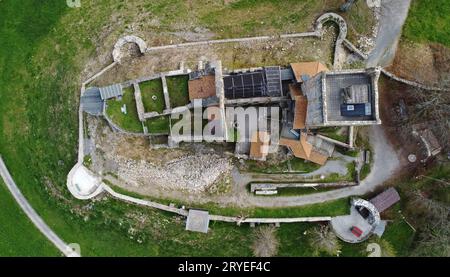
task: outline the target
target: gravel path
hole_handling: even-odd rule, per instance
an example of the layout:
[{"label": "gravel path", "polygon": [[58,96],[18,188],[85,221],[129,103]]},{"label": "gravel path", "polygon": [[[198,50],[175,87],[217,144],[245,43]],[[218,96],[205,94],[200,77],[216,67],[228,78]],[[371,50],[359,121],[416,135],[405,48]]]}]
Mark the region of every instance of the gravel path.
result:
[{"label": "gravel path", "polygon": [[389,66],[395,56],[397,46],[402,30],[403,25],[406,19],[410,5],[411,0],[381,0],[381,13],[378,34],[375,43],[375,47],[370,54],[368,59],[367,66],[372,67],[379,65],[383,67]]},{"label": "gravel path", "polygon": [[65,243],[43,220],[36,212],[29,203],[23,195],[12,178],[1,156],[0,157],[0,174],[4,181],[7,187],[18,204],[23,211],[40,232],[60,251],[67,257],[79,257],[80,255],[72,250],[70,246]]}]

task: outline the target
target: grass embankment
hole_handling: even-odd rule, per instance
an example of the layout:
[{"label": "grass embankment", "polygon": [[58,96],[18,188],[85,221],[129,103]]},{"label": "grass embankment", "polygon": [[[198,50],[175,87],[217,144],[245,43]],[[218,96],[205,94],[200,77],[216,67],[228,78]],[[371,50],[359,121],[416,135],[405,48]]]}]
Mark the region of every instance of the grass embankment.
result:
[{"label": "grass embankment", "polygon": [[318,133],[322,135],[330,138],[344,143],[348,143],[348,136],[344,135],[340,133],[341,127],[323,127],[325,128],[320,128],[318,131]]},{"label": "grass embankment", "polygon": [[337,187],[289,187],[285,188],[278,188],[277,191],[278,191],[276,196],[287,196],[304,195],[316,193],[325,192],[333,190],[338,189]]},{"label": "grass embankment", "polygon": [[0,181],[0,201],[1,205],[0,218],[0,256],[60,256],[61,254],[33,224],[23,212],[14,199],[1,179]]},{"label": "grass embankment", "polygon": [[349,12],[342,13],[339,9],[343,2],[339,0],[287,0],[283,1],[275,0],[265,0],[261,1],[249,0],[234,1],[228,5],[216,6],[207,10],[199,9],[198,20],[222,38],[229,37],[261,35],[285,33],[302,32],[311,30],[313,23],[317,17],[326,12],[335,12],[340,14],[347,20],[348,26],[348,38],[353,41],[356,40],[358,35],[369,35],[375,20],[374,16],[364,1],[360,1],[355,4]]},{"label": "grass embankment", "polygon": [[342,15],[346,21],[348,26],[348,34],[347,38],[351,41],[355,43],[357,42],[359,36],[371,37],[372,33],[372,28],[376,22],[376,20],[372,10],[369,9],[365,1],[357,1],[348,12],[344,13],[337,12]]},{"label": "grass embankment", "polygon": [[170,99],[171,107],[173,108],[186,105],[189,103],[188,84],[189,76],[187,75],[180,75],[182,76],[167,77],[166,79],[168,91]]},{"label": "grass embankment", "polygon": [[142,100],[144,107],[145,112],[153,112],[162,113],[165,108],[165,103],[161,79],[156,79],[154,80],[147,81],[139,84],[141,91],[142,96]]},{"label": "grass embankment", "polygon": [[293,173],[297,172],[304,173],[308,173],[317,170],[320,166],[320,165],[297,158],[293,157],[295,158],[279,163],[273,164],[268,162],[251,160],[247,160],[246,163],[247,170],[250,172],[263,173],[288,173],[292,172]]},{"label": "grass embankment", "polygon": [[401,181],[396,187],[400,194],[401,198],[400,206],[398,208],[408,221],[417,231],[409,244],[402,247],[404,255],[423,256],[449,256],[449,250],[450,230],[448,222],[450,202],[450,188],[449,184],[450,168],[450,164],[446,163],[442,163],[437,165],[413,179]]},{"label": "grass embankment", "polygon": [[368,138],[360,133],[358,133],[356,138],[355,141],[356,146],[364,151],[369,151],[369,163],[366,163],[365,160],[366,157],[364,157],[364,162],[361,168],[360,173],[360,180],[364,180],[369,174],[371,170],[373,162],[374,153],[373,148],[370,143]]},{"label": "grass embankment", "polygon": [[446,0],[416,0],[412,1],[408,16],[404,26],[403,33],[404,38],[417,42],[425,43],[426,42],[433,42],[440,43],[450,48],[450,1]]},{"label": "grass embankment", "polygon": [[253,207],[243,208],[232,206],[220,206],[215,203],[195,204],[186,204],[181,201],[172,199],[161,199],[144,195],[126,190],[107,181],[107,184],[114,190],[119,193],[140,199],[144,199],[168,205],[172,203],[179,207],[183,205],[189,208],[203,209],[208,210],[210,214],[229,216],[239,216],[244,215],[248,217],[293,217],[334,216],[347,214],[349,210],[349,199],[345,198],[337,200],[321,203],[296,207],[280,208],[255,208]]},{"label": "grass embankment", "polygon": [[[124,130],[134,132],[142,132],[142,124],[139,119],[136,106],[136,102],[134,96],[134,88],[130,87],[123,90],[124,93],[121,100],[111,99],[107,100],[107,105],[106,112],[112,121]],[[121,109],[125,104],[126,108],[126,114],[122,113]]]}]

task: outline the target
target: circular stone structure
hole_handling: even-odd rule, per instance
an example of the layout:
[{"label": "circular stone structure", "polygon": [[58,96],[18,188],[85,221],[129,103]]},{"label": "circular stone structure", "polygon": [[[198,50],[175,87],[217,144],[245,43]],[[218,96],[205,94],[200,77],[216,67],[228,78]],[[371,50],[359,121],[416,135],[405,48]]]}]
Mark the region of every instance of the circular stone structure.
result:
[{"label": "circular stone structure", "polygon": [[414,154],[409,154],[408,157],[408,161],[411,163],[413,163],[417,161],[417,156]]},{"label": "circular stone structure", "polygon": [[[358,243],[367,240],[373,232],[376,227],[380,224],[380,216],[379,212],[373,204],[368,201],[359,198],[351,199],[351,206],[349,215],[333,217],[330,222],[331,227],[335,234],[342,240],[349,243]],[[360,236],[356,236],[351,230],[355,227],[361,230]]]},{"label": "circular stone structure", "polygon": [[72,195],[78,199],[88,199],[92,198],[96,196],[104,190],[102,185],[101,178],[97,177],[88,169],[81,164],[77,164],[68,174],[67,186]]},{"label": "circular stone structure", "polygon": [[120,63],[121,59],[123,56],[123,54],[121,50],[124,45],[128,43],[132,43],[136,44],[139,48],[139,51],[143,54],[145,53],[147,49],[147,45],[145,41],[141,38],[133,35],[128,35],[118,39],[114,46],[113,53],[112,51],[113,59],[114,61]]}]

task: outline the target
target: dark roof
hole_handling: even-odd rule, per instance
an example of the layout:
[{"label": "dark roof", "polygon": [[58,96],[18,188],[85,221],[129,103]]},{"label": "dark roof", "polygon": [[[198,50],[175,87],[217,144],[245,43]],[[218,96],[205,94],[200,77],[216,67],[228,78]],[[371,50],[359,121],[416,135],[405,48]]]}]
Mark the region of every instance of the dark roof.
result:
[{"label": "dark roof", "polygon": [[249,98],[266,96],[266,83],[265,76],[262,71],[258,71],[254,72],[248,72],[230,75],[223,78],[224,84],[225,97],[228,99]]},{"label": "dark roof", "polygon": [[229,99],[251,98],[258,97],[277,97],[282,95],[281,70],[279,66],[273,66],[269,67],[265,67],[264,69],[251,72],[235,73],[223,77],[225,97]]},{"label": "dark roof", "polygon": [[103,111],[103,100],[101,99],[100,92],[99,88],[95,87],[91,87],[87,89],[86,89],[81,98],[80,101],[82,105],[83,111],[84,111],[92,115],[101,115]]},{"label": "dark roof", "polygon": [[371,104],[369,103],[361,103],[357,104],[341,104],[341,115],[344,116],[349,117],[353,117],[370,116],[371,114]]},{"label": "dark roof", "polygon": [[395,188],[391,187],[370,200],[369,202],[371,202],[377,209],[380,213],[384,211],[399,201],[400,201],[400,197],[398,193],[395,189]]}]

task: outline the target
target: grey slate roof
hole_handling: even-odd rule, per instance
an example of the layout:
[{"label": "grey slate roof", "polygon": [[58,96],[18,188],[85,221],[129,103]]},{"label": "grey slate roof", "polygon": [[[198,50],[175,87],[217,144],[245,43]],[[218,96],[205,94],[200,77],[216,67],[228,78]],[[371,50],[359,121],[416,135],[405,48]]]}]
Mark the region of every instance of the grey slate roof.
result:
[{"label": "grey slate roof", "polygon": [[334,151],[335,147],[335,145],[334,144],[324,140],[319,137],[315,136],[307,136],[307,140],[312,146],[313,144],[314,149],[323,154],[324,155],[328,155],[326,156],[331,157]]},{"label": "grey slate roof", "polygon": [[281,88],[281,76],[280,67],[278,66],[270,66],[264,68],[266,78],[267,94],[270,96],[274,97],[278,96],[282,93]]},{"label": "grey slate roof", "polygon": [[391,187],[370,200],[370,201],[377,209],[380,213],[384,211],[399,201],[400,201],[400,197],[398,193],[395,189],[395,188]]},{"label": "grey slate roof", "polygon": [[113,85],[102,87],[98,90],[100,90],[101,99],[104,100],[109,99],[115,97],[122,96],[123,94],[122,88],[121,84],[113,84]]},{"label": "grey slate roof", "polygon": [[319,74],[314,77],[310,79],[302,84],[302,91],[306,96],[308,101],[306,121],[306,125],[312,126],[316,125],[320,125],[324,122],[323,113],[322,85],[322,78],[323,74]]},{"label": "grey slate roof", "polygon": [[95,87],[91,87],[87,89],[86,89],[80,100],[81,103],[84,111],[92,115],[93,115],[97,116],[102,114],[103,110],[103,100],[101,99],[100,92],[99,88]]},{"label": "grey slate roof", "polygon": [[186,230],[198,232],[207,233],[209,224],[209,215],[208,211],[206,211],[190,209],[188,215],[186,223]]},{"label": "grey slate roof", "polygon": [[280,70],[280,76],[282,81],[289,81],[294,79],[294,75],[291,68],[284,68]]}]

